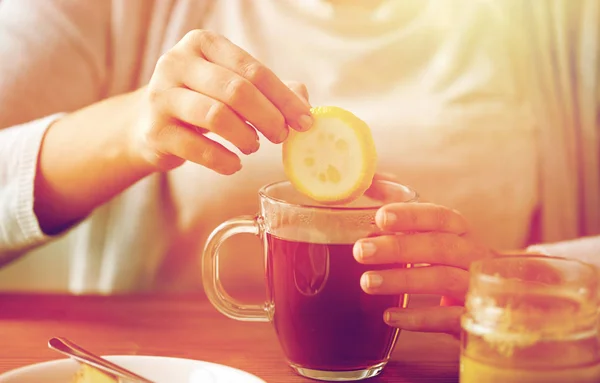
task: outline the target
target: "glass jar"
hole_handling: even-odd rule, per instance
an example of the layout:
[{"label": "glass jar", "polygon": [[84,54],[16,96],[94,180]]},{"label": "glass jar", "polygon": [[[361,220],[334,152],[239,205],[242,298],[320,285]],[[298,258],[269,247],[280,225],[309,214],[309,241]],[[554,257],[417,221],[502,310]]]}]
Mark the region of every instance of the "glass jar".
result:
[{"label": "glass jar", "polygon": [[472,263],[469,289],[466,299],[466,309],[462,318],[460,376],[460,383],[560,383],[583,383],[600,382],[600,341],[598,329],[598,273],[593,266],[573,260],[534,255],[493,258]]}]

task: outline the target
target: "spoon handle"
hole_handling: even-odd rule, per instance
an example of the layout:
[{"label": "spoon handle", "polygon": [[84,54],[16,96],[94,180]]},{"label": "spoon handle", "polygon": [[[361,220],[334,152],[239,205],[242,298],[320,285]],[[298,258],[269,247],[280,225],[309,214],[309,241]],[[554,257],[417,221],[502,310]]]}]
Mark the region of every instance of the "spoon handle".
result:
[{"label": "spoon handle", "polygon": [[48,341],[48,347],[72,358],[78,361],[92,366],[114,376],[136,382],[143,383],[155,383],[134,373],[92,353],[84,349],[72,342],[64,338],[55,337]]}]

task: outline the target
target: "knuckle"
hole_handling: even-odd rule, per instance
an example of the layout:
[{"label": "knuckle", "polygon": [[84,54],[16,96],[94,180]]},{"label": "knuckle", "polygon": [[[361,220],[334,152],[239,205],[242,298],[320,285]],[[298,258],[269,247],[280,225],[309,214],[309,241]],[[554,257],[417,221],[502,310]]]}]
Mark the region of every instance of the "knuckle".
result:
[{"label": "knuckle", "polygon": [[227,39],[219,34],[212,31],[201,29],[196,29],[187,33],[181,41],[186,50],[195,52],[196,55],[204,56],[216,51],[217,50],[222,48],[222,42]]},{"label": "knuckle", "polygon": [[231,105],[238,105],[243,103],[251,97],[252,88],[252,84],[248,81],[242,78],[237,78],[237,77],[228,81],[225,86],[225,90],[226,96],[228,100]]},{"label": "knuckle", "polygon": [[269,69],[262,64],[257,62],[252,62],[248,63],[242,64],[242,72],[244,77],[250,81],[255,84],[259,84],[264,82],[269,75]]},{"label": "knuckle", "polygon": [[398,291],[403,291],[412,292],[415,286],[413,282],[412,278],[410,278],[410,273],[403,270],[397,270],[395,274],[394,283],[395,286]]},{"label": "knuckle", "polygon": [[216,168],[218,164],[217,157],[215,150],[213,150],[212,145],[209,145],[199,152],[199,161],[205,166],[209,168],[214,169]]},{"label": "knuckle", "polygon": [[393,251],[392,257],[398,260],[400,260],[405,253],[406,255],[408,245],[407,243],[407,239],[406,235],[400,234],[396,234],[398,235],[395,235],[392,241],[392,245]]},{"label": "knuckle", "polygon": [[402,227],[413,228],[417,227],[419,223],[419,216],[418,212],[414,209],[406,208],[401,208],[405,206],[400,206],[395,212],[398,218],[398,222]]},{"label": "knuckle", "polygon": [[153,108],[162,109],[163,106],[164,108],[164,103],[162,98],[163,94],[163,90],[153,87],[149,87],[146,93],[147,101]]},{"label": "knuckle", "polygon": [[156,139],[156,137],[160,134],[160,130],[152,128],[151,126],[151,128],[140,133],[140,138],[145,147],[149,147],[156,148],[157,144],[161,142],[161,141]]},{"label": "knuckle", "polygon": [[[199,108],[197,104],[191,100],[186,100],[187,102],[180,103],[179,108],[178,119],[181,119],[195,126],[198,125],[202,125],[201,123],[203,120],[202,112],[202,108]],[[172,104],[175,102],[171,102]]]},{"label": "knuckle", "polygon": [[427,324],[427,322],[424,316],[422,315],[418,315],[415,313],[411,314],[413,315],[407,315],[406,318],[406,326],[414,330],[419,329],[425,328]]},{"label": "knuckle", "polygon": [[445,233],[436,233],[432,235],[432,246],[434,254],[437,257],[443,262],[447,262],[451,260],[453,255],[458,251],[458,244],[455,236]]},{"label": "knuckle", "polygon": [[172,70],[177,67],[179,60],[179,56],[173,51],[168,51],[160,56],[157,61],[155,68],[155,71],[161,73],[174,71]]},{"label": "knuckle", "polygon": [[461,296],[466,293],[466,287],[464,284],[464,280],[462,271],[458,269],[451,267],[441,267],[438,269],[439,273],[439,280],[442,292],[442,295],[446,295],[454,297]]},{"label": "knuckle", "polygon": [[435,221],[436,226],[440,228],[440,230],[443,230],[448,229],[450,219],[448,210],[441,206],[436,206],[434,211]]},{"label": "knuckle", "polygon": [[159,142],[164,141],[169,137],[176,136],[178,135],[178,129],[176,125],[172,124],[167,124],[157,129],[153,135],[155,139]]},{"label": "knuckle", "polygon": [[146,146],[153,149],[158,152],[165,153],[169,150],[165,150],[165,143],[172,141],[177,140],[178,130],[177,126],[173,124],[164,124],[152,123],[150,128],[142,133],[142,140]]},{"label": "knuckle", "polygon": [[214,32],[202,29],[195,29],[186,33],[183,39],[185,42],[195,46],[199,46],[202,48],[213,45],[219,36]]},{"label": "knuckle", "polygon": [[206,115],[206,119],[211,131],[217,132],[221,132],[227,128],[229,117],[229,113],[228,107],[224,104],[220,102],[214,102],[209,108]]},{"label": "knuckle", "polygon": [[199,29],[194,29],[189,31],[184,35],[183,41],[197,41],[205,32],[205,30]]},{"label": "knuckle", "polygon": [[211,130],[211,126],[206,120],[206,114],[203,110],[204,108],[199,107],[195,104],[191,103],[182,107],[181,116],[183,120],[187,122],[189,128],[193,128],[197,133],[204,134]]}]

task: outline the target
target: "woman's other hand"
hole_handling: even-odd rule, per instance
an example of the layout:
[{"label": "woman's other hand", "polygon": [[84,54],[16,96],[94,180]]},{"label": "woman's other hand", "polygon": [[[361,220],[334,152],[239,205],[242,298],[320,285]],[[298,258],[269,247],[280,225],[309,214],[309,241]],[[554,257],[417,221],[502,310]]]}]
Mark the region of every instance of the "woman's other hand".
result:
[{"label": "woman's other hand", "polygon": [[294,82],[292,91],[272,71],[224,37],[208,31],[195,30],[188,33],[179,43],[160,58],[148,86],[142,89],[142,102],[140,116],[130,137],[134,154],[157,171],[169,170],[180,165],[187,159],[225,175],[232,174],[241,169],[241,162],[239,156],[206,134],[214,133],[238,148],[240,152],[247,155],[256,152],[259,147],[259,132],[273,143],[281,143],[286,139],[289,127],[301,131],[308,130],[313,122],[305,95],[299,96],[297,92],[305,93],[306,89]]},{"label": "woman's other hand", "polygon": [[[459,319],[463,311],[463,304],[469,281],[468,267],[474,261],[495,256],[495,252],[480,243],[471,237],[466,219],[458,212],[445,207],[429,203],[392,203],[382,207],[376,214],[376,224],[383,232],[392,234],[358,240],[354,248],[354,255],[358,262],[369,265],[381,264],[390,265],[389,269],[364,273],[360,282],[363,290],[369,294],[434,294],[443,296],[440,307],[415,308],[389,308],[383,318],[389,325],[411,331],[442,332],[457,335],[460,329]],[[410,268],[394,268],[394,264],[424,264],[429,266]]]}]

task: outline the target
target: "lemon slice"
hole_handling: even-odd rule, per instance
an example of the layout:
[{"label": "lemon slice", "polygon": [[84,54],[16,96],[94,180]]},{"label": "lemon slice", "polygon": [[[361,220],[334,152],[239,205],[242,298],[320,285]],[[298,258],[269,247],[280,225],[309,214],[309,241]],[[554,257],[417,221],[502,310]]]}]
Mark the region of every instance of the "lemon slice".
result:
[{"label": "lemon slice", "polygon": [[370,186],[374,175],[377,159],[376,150],[371,131],[367,124],[350,112],[338,107],[325,106],[311,108],[314,119],[314,124],[308,132],[299,132],[291,130],[287,139],[283,144],[283,164],[286,175],[296,189],[314,200],[324,204],[343,204],[351,202],[361,196]]}]

